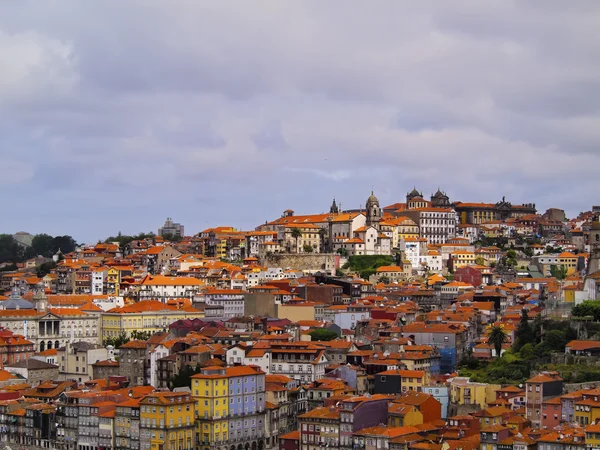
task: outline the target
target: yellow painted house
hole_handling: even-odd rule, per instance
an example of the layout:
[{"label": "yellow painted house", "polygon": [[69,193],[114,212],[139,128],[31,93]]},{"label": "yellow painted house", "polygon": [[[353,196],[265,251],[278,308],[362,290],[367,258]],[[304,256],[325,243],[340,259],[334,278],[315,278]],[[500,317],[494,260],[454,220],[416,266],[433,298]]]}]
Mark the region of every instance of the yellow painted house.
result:
[{"label": "yellow painted house", "polygon": [[153,333],[167,329],[169,325],[181,319],[185,319],[204,318],[204,312],[189,306],[185,306],[181,308],[154,300],[143,300],[138,302],[120,307],[114,308],[106,312],[101,313],[102,329],[102,338],[116,337],[125,332],[130,337],[133,330],[141,331],[147,331]]},{"label": "yellow painted house", "polygon": [[489,403],[495,401],[496,397],[496,391],[502,387],[496,384],[492,384],[471,382],[468,377],[456,377],[450,380],[450,402],[460,405],[479,405],[480,409],[485,409]]},{"label": "yellow painted house", "polygon": [[388,427],[395,427],[419,425],[424,423],[423,415],[414,405],[410,405],[399,403],[390,403],[388,407]]},{"label": "yellow painted house", "polygon": [[558,255],[558,265],[561,265],[565,267],[567,271],[567,276],[572,274],[576,272],[577,268],[577,264],[578,258],[577,256],[569,252],[564,252]]},{"label": "yellow painted house", "polygon": [[466,251],[455,251],[450,254],[450,257],[452,266],[452,270],[456,271],[455,270],[462,267],[470,266],[475,264],[476,257],[474,252]]},{"label": "yellow painted house", "polygon": [[[235,366],[226,368],[220,367],[209,367],[202,369],[201,373],[191,376],[191,388],[193,397],[196,402],[198,444],[203,447],[220,443],[226,444],[230,439],[229,421],[233,419],[241,420],[245,414],[250,414],[250,411],[260,411],[264,409],[266,399],[265,390],[265,374],[260,368],[253,366]],[[255,393],[253,403],[248,403],[248,393]],[[242,430],[235,430],[239,433]]]},{"label": "yellow painted house", "polygon": [[402,392],[411,391],[409,390],[420,392],[422,392],[424,386],[428,384],[430,379],[429,372],[422,371],[418,370],[398,370],[397,372],[401,377],[401,386]]},{"label": "yellow painted house", "polygon": [[195,444],[195,402],[191,395],[185,392],[155,392],[144,397],[140,403],[140,431],[141,437],[150,440],[152,450],[168,450],[193,449]]},{"label": "yellow painted house", "polygon": [[591,450],[600,450],[600,424],[593,424],[585,427],[585,439],[586,447]]}]

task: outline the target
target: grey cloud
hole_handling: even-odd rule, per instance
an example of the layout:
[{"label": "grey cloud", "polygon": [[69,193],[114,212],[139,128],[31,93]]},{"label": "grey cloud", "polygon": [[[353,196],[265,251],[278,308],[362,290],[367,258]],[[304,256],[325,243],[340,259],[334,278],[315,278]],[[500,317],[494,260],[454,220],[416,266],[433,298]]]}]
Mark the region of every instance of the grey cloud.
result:
[{"label": "grey cloud", "polygon": [[[494,201],[505,195],[512,201],[535,201],[540,208],[559,206],[574,214],[590,206],[600,185],[594,168],[600,165],[600,118],[597,75],[600,71],[600,44],[596,31],[600,13],[598,2],[523,2],[459,0],[449,3],[430,1],[333,2],[310,1],[295,3],[264,0],[246,4],[232,1],[210,2],[110,1],[94,3],[64,0],[5,2],[0,9],[0,95],[0,156],[3,186],[18,186],[17,192],[2,190],[0,200],[15,199],[29,206],[3,221],[6,231],[43,231],[42,227],[92,241],[111,233],[155,229],[167,215],[184,222],[190,233],[221,222],[248,229],[291,208],[299,212],[325,212],[334,195],[347,207],[359,207],[373,186],[382,203],[398,202],[414,184],[428,194],[439,186],[457,200]],[[67,202],[72,209],[47,207]]]}]

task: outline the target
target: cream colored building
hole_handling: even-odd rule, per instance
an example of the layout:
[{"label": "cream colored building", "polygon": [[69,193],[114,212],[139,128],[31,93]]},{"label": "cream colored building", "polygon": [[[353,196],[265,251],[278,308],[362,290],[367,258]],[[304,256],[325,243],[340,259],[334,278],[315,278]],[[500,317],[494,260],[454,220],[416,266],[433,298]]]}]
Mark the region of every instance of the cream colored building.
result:
[{"label": "cream colored building", "polygon": [[156,300],[144,300],[139,302],[110,310],[101,314],[102,328],[102,338],[116,337],[125,332],[130,337],[133,330],[141,331],[147,331],[153,333],[167,329],[170,324],[182,319],[187,319],[204,318],[204,312],[191,307],[184,307],[180,309],[175,306],[169,305]]}]

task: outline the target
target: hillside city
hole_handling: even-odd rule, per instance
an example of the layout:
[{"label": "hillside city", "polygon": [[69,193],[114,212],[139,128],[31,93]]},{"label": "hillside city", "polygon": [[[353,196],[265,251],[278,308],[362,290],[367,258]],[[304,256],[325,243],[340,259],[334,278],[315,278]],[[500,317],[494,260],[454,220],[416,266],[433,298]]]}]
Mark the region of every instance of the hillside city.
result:
[{"label": "hillside city", "polygon": [[505,197],[487,204],[457,201],[441,190],[427,196],[415,188],[392,205],[381,205],[374,191],[355,209],[344,209],[337,201],[317,207],[325,213],[299,214],[290,209],[249,231],[220,224],[194,231],[170,218],[154,232],[131,236],[118,233],[92,244],[77,243],[72,237],[22,232],[0,235],[0,447],[78,450],[259,450],[268,449],[291,450],[577,450],[600,449],[600,205],[569,219],[560,207],[538,212],[535,203],[513,204]]}]

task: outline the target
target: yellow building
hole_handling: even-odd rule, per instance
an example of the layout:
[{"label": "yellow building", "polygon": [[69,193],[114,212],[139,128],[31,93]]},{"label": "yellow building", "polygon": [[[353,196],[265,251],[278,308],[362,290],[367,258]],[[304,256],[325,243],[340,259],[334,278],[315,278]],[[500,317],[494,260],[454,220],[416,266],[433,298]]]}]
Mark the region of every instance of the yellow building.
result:
[{"label": "yellow building", "polygon": [[566,268],[567,272],[567,276],[572,274],[576,272],[577,268],[577,264],[578,258],[577,256],[569,252],[564,252],[558,255],[558,265]]},{"label": "yellow building", "polygon": [[132,331],[147,331],[153,333],[167,329],[169,325],[181,319],[185,319],[204,318],[204,312],[189,306],[185,306],[181,308],[163,303],[156,300],[145,300],[121,307],[114,308],[106,312],[101,313],[102,331],[102,338],[116,337],[125,332],[130,337]]},{"label": "yellow building", "polygon": [[471,382],[468,377],[455,377],[450,382],[450,401],[455,404],[460,405],[479,405],[480,409],[485,409],[489,403],[494,402],[496,398],[496,391],[502,387],[497,384],[492,384]]},{"label": "yellow building", "polygon": [[195,402],[189,393],[181,392],[155,392],[144,397],[140,403],[140,410],[141,442],[150,442],[149,450],[190,450],[195,449]]},{"label": "yellow building", "polygon": [[265,373],[259,368],[255,366],[235,366],[226,368],[220,367],[209,367],[202,369],[201,373],[192,376],[191,383],[192,394],[196,404],[198,445],[203,449],[209,449],[229,444],[244,445],[257,445],[264,437],[266,396],[265,391]]},{"label": "yellow building", "polygon": [[120,271],[116,268],[112,267],[108,269],[107,274],[106,282],[107,286],[107,294],[112,295],[119,296],[120,276]]},{"label": "yellow building", "polygon": [[[286,224],[284,230],[284,240],[282,246],[288,251],[294,253],[301,253],[305,252],[304,247],[310,247],[314,253],[319,253],[321,240],[320,227],[312,224]],[[294,234],[299,232],[297,239]]]},{"label": "yellow building", "polygon": [[411,219],[402,215],[402,217],[387,217],[382,221],[380,223],[380,227],[381,231],[391,237],[391,242],[392,248],[398,248],[401,240],[408,238],[419,238],[419,226]]},{"label": "yellow building", "polygon": [[587,449],[594,450],[600,450],[600,424],[593,424],[585,427],[585,441]]},{"label": "yellow building", "polygon": [[454,271],[459,268],[474,265],[476,258],[474,252],[464,251],[455,251],[450,254],[450,259],[452,266],[452,270]]},{"label": "yellow building", "polygon": [[390,403],[388,407],[388,427],[395,427],[419,425],[424,423],[423,415],[414,405],[410,405],[399,403]]},{"label": "yellow building", "polygon": [[423,392],[423,386],[428,385],[430,380],[429,372],[422,371],[418,370],[400,370],[396,372],[401,376],[401,386],[402,392],[412,391]]},{"label": "yellow building", "polygon": [[[596,421],[600,419],[600,403],[598,393],[598,389],[588,391],[583,395],[583,399],[575,402],[575,408],[574,417],[576,422],[583,426],[595,423]],[[596,395],[589,395],[594,394]]]}]

